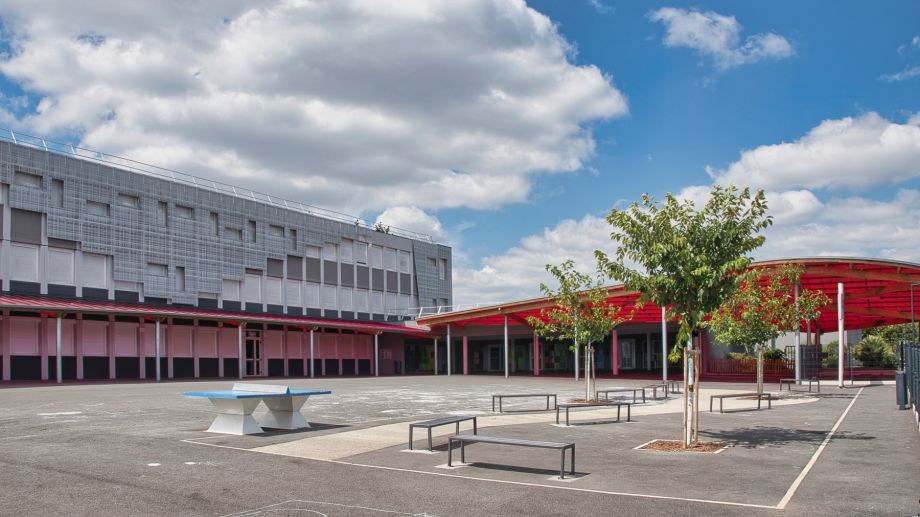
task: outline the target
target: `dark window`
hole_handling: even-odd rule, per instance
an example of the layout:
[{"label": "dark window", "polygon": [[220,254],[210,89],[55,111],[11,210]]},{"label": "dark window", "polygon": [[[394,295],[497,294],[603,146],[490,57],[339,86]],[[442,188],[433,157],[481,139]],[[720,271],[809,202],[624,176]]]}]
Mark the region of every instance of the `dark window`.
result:
[{"label": "dark window", "polygon": [[22,209],[11,209],[11,221],[10,236],[11,240],[18,242],[34,244],[41,244],[42,214],[38,212],[23,210]]},{"label": "dark window", "polygon": [[308,257],[306,260],[306,280],[312,282],[320,282],[321,276],[321,266],[320,259],[316,258]]},{"label": "dark window", "polygon": [[384,291],[384,271],[380,269],[372,269],[372,289],[375,291]]},{"label": "dark window", "polygon": [[386,271],[386,282],[387,280],[386,291],[389,293],[397,293],[398,289],[398,273],[394,271]]},{"label": "dark window", "polygon": [[77,243],[74,241],[66,240],[62,239],[48,238],[48,246],[54,248],[72,249],[73,250],[77,249]]},{"label": "dark window", "polygon": [[283,278],[284,274],[284,262],[281,260],[269,258],[267,262],[266,272],[269,277]]},{"label": "dark window", "polygon": [[324,269],[324,283],[328,285],[338,285],[337,263],[332,261],[324,261],[323,267]]},{"label": "dark window", "polygon": [[351,264],[346,264],[342,263],[341,266],[341,285],[347,287],[354,287],[354,266]]},{"label": "dark window", "polygon": [[399,275],[400,293],[405,294],[411,294],[411,274],[402,273]]},{"label": "dark window", "polygon": [[301,257],[288,255],[287,260],[287,278],[295,280],[303,280],[303,260]]},{"label": "dark window", "polygon": [[356,287],[363,289],[369,289],[369,269],[367,266],[363,266],[359,265],[357,268],[357,272]]}]

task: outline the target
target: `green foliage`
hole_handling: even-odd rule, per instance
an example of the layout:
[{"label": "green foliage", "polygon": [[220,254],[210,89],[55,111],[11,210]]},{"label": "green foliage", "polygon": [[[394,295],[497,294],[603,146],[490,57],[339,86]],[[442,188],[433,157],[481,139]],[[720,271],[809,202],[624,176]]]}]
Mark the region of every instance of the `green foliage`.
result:
[{"label": "green foliage", "polygon": [[822,362],[822,366],[826,368],[838,367],[838,348],[839,344],[837,340],[834,340],[822,346],[823,350],[826,355]]},{"label": "green foliage", "polygon": [[[641,204],[635,202],[625,210],[612,210],[606,219],[612,227],[611,239],[619,245],[613,259],[600,251],[594,251],[600,268],[609,278],[623,283],[626,289],[641,292],[640,303],[650,301],[661,307],[666,307],[669,317],[679,317],[680,326],[675,349],[683,346],[693,331],[699,328],[705,317],[719,308],[738,286],[740,273],[752,262],[748,255],[763,244],[765,238],[758,233],[772,224],[762,189],[752,194],[749,188],[739,191],[735,186],[713,188],[707,203],[699,210],[691,200],[679,200],[669,193],[662,204],[647,195],[643,195]],[[632,262],[639,267],[633,270]]]},{"label": "green foliage", "polygon": [[627,318],[620,315],[621,307],[611,304],[608,300],[608,293],[601,278],[594,278],[576,271],[572,260],[567,260],[561,266],[547,265],[546,270],[558,281],[559,287],[554,289],[541,282],[540,289],[543,294],[555,300],[555,306],[550,309],[542,309],[540,318],[528,317],[528,322],[537,334],[551,340],[571,341],[573,351],[577,343],[583,345],[602,340],[619,324]]},{"label": "green foliage", "polygon": [[[820,309],[832,301],[821,292],[802,289],[796,300],[793,286],[799,283],[802,269],[788,264],[778,266],[750,269],[739,275],[740,285],[705,324],[712,328],[718,341],[722,343],[739,345],[752,352],[756,347],[778,337],[781,333],[798,327],[803,319],[814,320],[820,316]],[[783,351],[777,351],[781,358]]]},{"label": "green foliage", "polygon": [[869,335],[863,337],[861,341],[857,344],[853,353],[854,357],[867,367],[886,368],[892,368],[896,367],[898,358],[896,351],[897,349],[879,335]]},{"label": "green foliage", "polygon": [[738,360],[751,359],[751,356],[745,352],[728,352],[727,356],[729,359]]},{"label": "green foliage", "polygon": [[781,360],[785,358],[785,354],[784,351],[778,348],[765,348],[764,351],[764,358],[768,360]]},{"label": "green foliage", "polygon": [[908,323],[906,324],[881,326],[867,329],[863,332],[863,337],[872,336],[878,336],[888,343],[897,350],[902,340],[910,341],[916,337],[920,336],[920,332],[916,328],[911,333],[911,325]]}]

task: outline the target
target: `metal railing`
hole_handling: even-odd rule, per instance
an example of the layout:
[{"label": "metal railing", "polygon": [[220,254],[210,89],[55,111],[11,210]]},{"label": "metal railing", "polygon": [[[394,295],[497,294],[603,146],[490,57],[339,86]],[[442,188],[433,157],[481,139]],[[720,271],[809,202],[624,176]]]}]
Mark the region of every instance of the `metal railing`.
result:
[{"label": "metal railing", "polygon": [[[6,128],[0,128],[0,141],[4,141],[62,155],[71,156],[101,164],[166,179],[177,182],[244,199],[248,199],[295,211],[362,227],[374,231],[374,226],[363,218],[286,199],[246,188],[208,179],[123,157],[109,154],[14,131]],[[433,238],[429,235],[409,230],[388,226],[387,233],[416,240],[434,243]]]},{"label": "metal railing", "polygon": [[444,314],[448,313],[481,308],[500,304],[500,302],[482,302],[484,303],[433,306],[402,309],[393,309],[386,311],[386,315],[401,318],[417,319],[424,316],[428,316]]},{"label": "metal railing", "polygon": [[905,343],[902,348],[904,363],[904,368],[908,393],[908,400],[910,405],[914,411],[916,416],[920,415],[920,403],[918,403],[918,396],[920,396],[920,345],[916,344]]}]

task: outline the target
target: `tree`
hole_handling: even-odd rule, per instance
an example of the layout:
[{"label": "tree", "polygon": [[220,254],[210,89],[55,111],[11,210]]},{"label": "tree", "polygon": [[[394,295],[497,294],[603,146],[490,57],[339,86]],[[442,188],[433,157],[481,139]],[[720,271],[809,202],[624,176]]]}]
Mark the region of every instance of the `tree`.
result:
[{"label": "tree", "polygon": [[[735,186],[723,187],[716,186],[711,192],[707,203],[699,210],[691,200],[682,201],[668,193],[662,205],[647,194],[642,196],[642,204],[634,203],[625,210],[612,210],[606,220],[614,227],[610,237],[619,245],[613,260],[601,251],[595,251],[599,266],[611,279],[622,282],[626,289],[641,292],[640,302],[650,301],[661,307],[666,307],[669,318],[678,317],[680,324],[676,346],[681,348],[700,327],[706,316],[718,309],[737,288],[740,275],[752,261],[747,255],[762,245],[766,239],[758,233],[773,223],[768,215],[765,194],[760,190],[753,194],[746,188],[740,192]],[[698,440],[699,401],[698,378],[699,351],[690,340],[688,348],[684,348],[685,391],[683,444],[686,448]]]},{"label": "tree", "polygon": [[897,348],[880,336],[876,335],[865,335],[856,346],[853,354],[855,358],[861,362],[863,366],[881,368],[893,368],[897,366],[898,356],[896,353]]},{"label": "tree", "polygon": [[749,352],[755,352],[757,360],[757,394],[763,394],[763,378],[764,344],[791,329],[800,328],[802,320],[813,321],[820,317],[820,309],[831,303],[831,299],[819,291],[801,289],[796,299],[793,286],[800,282],[802,268],[787,264],[778,266],[749,269],[741,275],[739,288],[728,298],[705,325],[712,329],[718,341],[725,344],[734,344],[742,346]]},{"label": "tree", "polygon": [[621,308],[608,302],[608,291],[603,285],[601,278],[594,278],[576,271],[573,260],[567,260],[561,266],[547,265],[546,270],[557,280],[558,288],[552,289],[545,284],[540,283],[540,290],[546,296],[554,299],[555,305],[549,309],[542,309],[539,317],[527,317],[528,322],[537,334],[551,340],[571,341],[570,349],[576,351],[580,344],[585,344],[585,401],[592,399],[591,384],[594,380],[594,342],[602,341],[625,318],[620,316]]}]

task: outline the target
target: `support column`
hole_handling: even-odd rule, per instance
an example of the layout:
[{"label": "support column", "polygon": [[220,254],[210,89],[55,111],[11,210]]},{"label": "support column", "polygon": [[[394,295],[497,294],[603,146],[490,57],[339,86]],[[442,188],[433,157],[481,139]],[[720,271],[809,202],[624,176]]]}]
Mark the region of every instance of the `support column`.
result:
[{"label": "support column", "polygon": [[146,353],[145,346],[146,348],[145,335],[145,318],[141,317],[139,320],[138,326],[135,333],[136,337],[139,364],[140,379],[144,380],[147,378],[146,369]]},{"label": "support column", "polygon": [[[801,363],[802,359],[801,350],[801,336],[800,325],[801,321],[797,319],[796,324],[794,340],[794,345],[795,349],[794,352],[795,378],[796,384],[801,384],[802,372],[802,367]],[[795,283],[793,292],[794,300],[797,303],[800,293],[800,285]]]},{"label": "support column", "polygon": [[192,345],[193,359],[193,372],[194,378],[200,378],[199,357],[199,320],[194,318],[193,323]]},{"label": "support column", "polygon": [[539,335],[534,331],[533,338],[533,364],[534,376],[540,376],[540,356],[541,358],[540,350]]},{"label": "support column", "polygon": [[438,350],[439,342],[438,338],[434,338],[433,350],[434,352],[433,356],[434,358],[434,375],[438,375]]},{"label": "support column", "polygon": [[844,388],[844,367],[845,351],[844,343],[845,339],[844,322],[844,284],[841,282],[838,283],[838,355],[838,388]]},{"label": "support column", "polygon": [[463,375],[468,375],[469,364],[468,357],[468,336],[464,335],[462,338],[462,349],[463,371]]},{"label": "support column", "polygon": [[289,355],[288,348],[289,344],[288,333],[288,328],[286,325],[282,327],[282,344],[283,348],[282,352],[283,364],[283,376],[288,378],[289,374],[289,365],[288,367],[289,359],[288,361]]},{"label": "support column", "polygon": [[161,381],[161,319],[157,317],[155,324],[155,363],[156,381]]},{"label": "support column", "polygon": [[244,331],[245,323],[241,322],[238,325],[238,378],[243,379],[244,374],[245,370],[244,349],[244,337],[243,335]]},{"label": "support column", "polygon": [[224,355],[223,336],[224,322],[218,322],[218,346],[217,350],[218,360],[218,376],[223,379],[224,376]]},{"label": "support column", "polygon": [[77,314],[76,316],[77,320],[74,329],[75,334],[74,339],[74,345],[76,360],[76,374],[77,380],[83,380],[84,376],[83,367],[83,350],[84,334],[82,314]]},{"label": "support column", "polygon": [[666,308],[662,307],[661,312],[661,325],[662,347],[662,378],[663,382],[667,382],[668,356],[668,344],[667,331]]},{"label": "support column", "polygon": [[614,329],[612,332],[612,373],[615,377],[619,375],[619,355],[618,330]]},{"label": "support column", "polygon": [[44,313],[40,313],[40,323],[38,333],[38,337],[40,360],[40,379],[44,381],[49,380],[48,356],[49,358],[48,349],[49,344],[48,333],[48,315]]},{"label": "support column", "polygon": [[509,376],[509,362],[508,358],[509,350],[509,341],[508,318],[506,314],[504,317],[504,365],[505,377],[508,378]]},{"label": "support column", "polygon": [[380,358],[379,349],[379,338],[380,332],[376,332],[374,335],[374,375],[379,378],[379,356]]},{"label": "support column", "polygon": [[315,350],[315,346],[314,333],[316,329],[314,328],[309,329],[309,372],[310,378],[315,378],[315,368],[314,364]]},{"label": "support column", "polygon": [[109,379],[116,379],[115,338],[114,316],[109,315],[107,319],[106,336],[106,342],[109,367]]},{"label": "support column", "polygon": [[450,376],[452,368],[452,347],[451,340],[452,342],[451,333],[451,328],[449,324],[446,327],[446,337],[447,343],[446,347],[447,359],[447,375]]},{"label": "support column", "polygon": [[166,327],[165,331],[166,341],[167,371],[167,378],[171,379],[174,377],[173,358],[173,352],[174,348],[172,345],[175,337],[173,330],[172,318],[166,318]]},{"label": "support column", "polygon": [[61,384],[63,379],[62,370],[62,321],[63,315],[59,313],[56,318],[56,380],[58,384]]},{"label": "support column", "polygon": [[2,377],[4,381],[10,381],[10,364],[11,342],[11,331],[9,311],[4,310],[2,313],[2,321],[0,321],[0,352],[2,352]]}]

